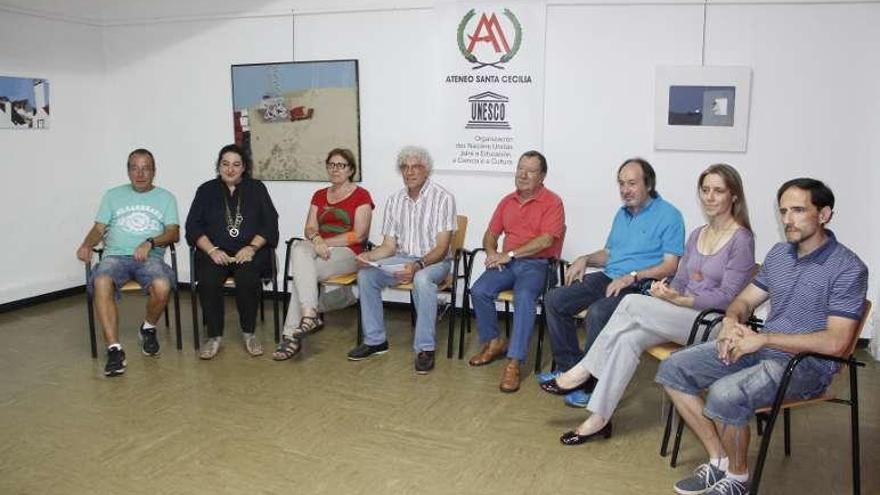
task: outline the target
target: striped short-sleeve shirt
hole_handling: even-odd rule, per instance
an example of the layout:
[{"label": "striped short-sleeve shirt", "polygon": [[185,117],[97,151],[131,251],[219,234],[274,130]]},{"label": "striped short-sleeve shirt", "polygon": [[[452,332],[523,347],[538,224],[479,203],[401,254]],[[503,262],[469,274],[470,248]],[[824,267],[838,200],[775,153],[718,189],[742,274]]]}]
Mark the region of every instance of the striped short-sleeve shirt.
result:
[{"label": "striped short-sleeve shirt", "polygon": [[417,199],[412,200],[405,187],[387,199],[385,206],[382,234],[396,239],[397,255],[422,257],[435,247],[438,233],[449,231],[455,231],[457,226],[455,200],[453,195],[445,189],[429,179],[424,184]]},{"label": "striped short-sleeve shirt", "polygon": [[[826,243],[808,255],[798,258],[796,245],[788,243],[777,243],[769,252],[759,273],[753,281],[754,285],[768,293],[771,306],[770,312],[764,324],[765,331],[786,334],[806,334],[826,330],[829,315],[857,320],[861,319],[865,297],[867,292],[868,269],[856,254],[838,242],[832,232],[827,230],[828,238]],[[810,359],[803,363],[830,377],[839,367],[836,363]],[[789,359],[791,354],[771,348],[772,354],[778,354],[781,359]]]}]

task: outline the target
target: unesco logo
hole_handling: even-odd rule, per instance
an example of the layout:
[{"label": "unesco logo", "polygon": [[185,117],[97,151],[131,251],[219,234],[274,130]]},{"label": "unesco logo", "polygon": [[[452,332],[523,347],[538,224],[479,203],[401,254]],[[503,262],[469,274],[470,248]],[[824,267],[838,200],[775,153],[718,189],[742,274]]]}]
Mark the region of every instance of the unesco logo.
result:
[{"label": "unesco logo", "polygon": [[507,107],[510,100],[505,96],[488,91],[467,98],[470,106],[470,118],[465,127],[469,129],[491,129],[508,130],[512,128],[507,120]]}]

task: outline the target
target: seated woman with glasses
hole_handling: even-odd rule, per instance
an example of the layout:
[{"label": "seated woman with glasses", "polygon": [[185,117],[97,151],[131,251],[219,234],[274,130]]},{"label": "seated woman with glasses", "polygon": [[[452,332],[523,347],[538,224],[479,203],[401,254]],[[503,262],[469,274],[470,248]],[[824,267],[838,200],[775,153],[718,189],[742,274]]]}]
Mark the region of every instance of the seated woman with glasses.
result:
[{"label": "seated woman with glasses", "polygon": [[357,271],[355,256],[361,252],[369,233],[374,204],[368,191],[352,182],[357,169],[354,155],[349,149],[336,148],[328,153],[325,163],[331,185],[314,193],[306,220],[304,231],[305,240],[294,244],[291,255],[291,274],[293,281],[290,304],[282,335],[282,339],[273,355],[273,359],[280,361],[290,359],[302,349],[302,337],[319,329],[324,325],[318,315],[318,295],[317,282],[331,277]]},{"label": "seated woman with glasses", "polygon": [[670,284],[663,280],[652,283],[649,295],[631,294],[623,298],[588,353],[576,366],[540,386],[544,391],[560,395],[568,394],[582,385],[593,375],[598,381],[586,407],[592,414],[576,429],[564,433],[560,439],[564,445],[577,445],[601,436],[607,439],[611,434],[611,417],[636,369],[642,352],[651,347],[670,341],[682,345],[686,344],[694,320],[701,310],[711,308],[724,309],[751,279],[754,269],[754,237],[751,230],[741,178],[734,168],[725,164],[715,164],[706,169],[698,178],[698,193],[703,212],[709,222],[691,232],[677,272]]}]

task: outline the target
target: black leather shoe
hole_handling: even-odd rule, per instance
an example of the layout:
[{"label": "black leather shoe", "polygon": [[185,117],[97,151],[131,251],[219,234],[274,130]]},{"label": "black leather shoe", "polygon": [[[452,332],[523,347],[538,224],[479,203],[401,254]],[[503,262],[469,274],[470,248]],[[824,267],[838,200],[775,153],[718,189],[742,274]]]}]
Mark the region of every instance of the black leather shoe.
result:
[{"label": "black leather shoe", "polygon": [[556,377],[550,380],[539,384],[540,388],[545,391],[552,394],[557,395],[566,395],[579,389],[582,388],[582,384],[570,389],[561,388],[558,383]]},{"label": "black leather shoe", "polygon": [[605,439],[609,439],[612,434],[612,423],[609,421],[603,428],[596,432],[586,435],[580,435],[574,430],[565,432],[560,438],[561,443],[565,445],[579,445],[592,440],[601,435]]},{"label": "black leather shoe", "polygon": [[435,351],[422,351],[418,353],[414,363],[414,368],[416,373],[421,375],[428,374],[435,366]]},{"label": "black leather shoe", "polygon": [[361,344],[350,351],[347,355],[348,360],[353,361],[358,361],[366,359],[374,355],[380,355],[386,353],[389,349],[387,340],[377,345]]}]

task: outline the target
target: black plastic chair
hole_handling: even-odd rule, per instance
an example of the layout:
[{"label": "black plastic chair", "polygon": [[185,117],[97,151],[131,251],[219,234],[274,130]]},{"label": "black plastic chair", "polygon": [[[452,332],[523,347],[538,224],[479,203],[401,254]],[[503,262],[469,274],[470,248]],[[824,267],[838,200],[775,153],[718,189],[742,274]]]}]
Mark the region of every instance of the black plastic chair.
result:
[{"label": "black plastic chair", "polygon": [[[716,309],[706,309],[699,313],[692,325],[691,331],[684,347],[672,342],[660,344],[644,351],[661,362],[667,358],[675,351],[694,344],[701,326],[704,330],[698,342],[702,343],[707,342],[713,330],[723,319],[725,315],[724,310]],[[673,422],[677,415],[674,405],[670,402],[667,412],[664,431],[661,446],[660,455],[664,457],[668,455],[668,446]],[[672,456],[670,462],[671,467],[676,467],[684,423],[679,417],[677,427]]]},{"label": "black plastic chair", "polygon": [[[97,344],[94,311],[94,300],[92,295],[87,290],[87,310],[89,326],[90,347],[92,357],[97,359]],[[175,315],[176,349],[182,350],[182,337],[180,317],[179,294],[179,289],[176,283],[172,290]],[[174,274],[175,280],[179,282],[176,249],[174,244],[169,244],[169,248],[172,270]],[[141,290],[141,287],[135,280],[131,280],[119,288],[120,292],[131,292]],[[91,277],[92,265],[91,260],[85,264],[85,270],[86,284]],[[166,304],[164,312],[166,328],[170,326],[168,305]],[[104,248],[93,248],[92,251],[97,254],[99,262],[103,257]]]},{"label": "black plastic chair", "polygon": [[[803,352],[791,357],[772,406],[761,408],[756,411],[759,433],[763,436],[752,479],[750,493],[756,495],[758,491],[773,429],[780,410],[784,411],[784,449],[786,457],[791,455],[790,435],[791,424],[790,409],[823,402],[830,402],[849,406],[851,418],[851,446],[853,494],[860,495],[860,452],[858,406],[857,367],[864,367],[865,363],[856,360],[853,355],[860,335],[870,314],[871,302],[865,299],[862,317],[854,333],[845,358],[814,352]],[[828,392],[819,397],[806,400],[786,400],[785,395],[792,375],[796,368],[805,358],[813,358],[840,363],[841,367],[838,374],[846,368],[849,372],[849,399],[842,399]]]},{"label": "black plastic chair", "polygon": [[[535,363],[535,373],[540,372],[542,362],[543,346],[546,324],[546,316],[544,306],[544,297],[549,290],[563,280],[564,274],[561,261],[551,257],[548,264],[544,287],[537,301],[538,319],[537,317],[538,330]],[[460,330],[459,352],[458,358],[463,360],[464,350],[464,342],[465,330],[470,334],[471,328],[470,303],[471,293],[471,280],[472,270],[478,253],[485,252],[485,248],[477,248],[467,252],[467,260],[465,264],[466,275],[465,282],[463,308],[464,317]],[[504,302],[506,335],[509,337],[511,330],[511,317],[510,304],[515,303],[512,289],[499,292],[496,301]]]},{"label": "black plastic chair", "polygon": [[[261,321],[265,321],[263,304],[265,287],[271,285],[273,298],[274,338],[277,344],[280,339],[280,326],[278,300],[279,294],[277,284],[277,266],[276,253],[274,248],[270,248],[270,274],[261,277],[260,292],[260,311]],[[200,325],[198,314],[198,281],[196,263],[196,255],[198,247],[190,246],[190,284],[194,346],[195,351],[200,349],[200,328],[205,322]],[[235,285],[233,280],[230,276],[224,284],[224,288],[229,289],[234,289]]]}]

